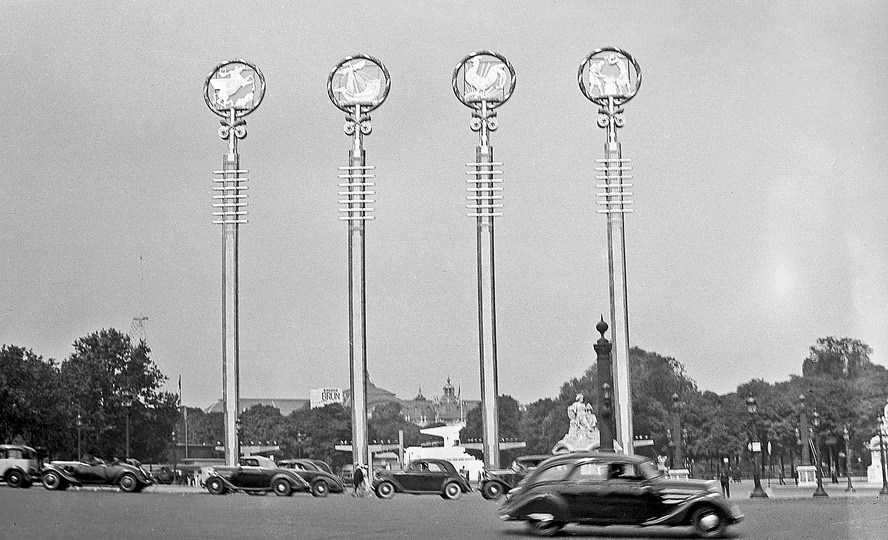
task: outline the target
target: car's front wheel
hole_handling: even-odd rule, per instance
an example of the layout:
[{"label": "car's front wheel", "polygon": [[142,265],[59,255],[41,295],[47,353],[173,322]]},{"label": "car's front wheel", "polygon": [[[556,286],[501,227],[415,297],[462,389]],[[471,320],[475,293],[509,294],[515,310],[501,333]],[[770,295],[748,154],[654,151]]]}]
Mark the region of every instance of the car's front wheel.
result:
[{"label": "car's front wheel", "polygon": [[390,499],[394,497],[395,491],[394,485],[388,481],[383,481],[376,487],[375,491],[378,497],[382,499]]},{"label": "car's front wheel", "polygon": [[491,500],[495,500],[499,499],[502,495],[504,491],[503,487],[501,483],[494,481],[486,483],[482,489],[482,496],[486,499]]},{"label": "car's front wheel", "polygon": [[451,482],[444,486],[443,497],[450,500],[454,500],[459,499],[462,494],[462,490],[458,484],[454,482]]},{"label": "car's front wheel", "polygon": [[23,486],[24,482],[24,475],[21,471],[15,470],[10,470],[7,474],[6,478],[6,482],[10,487],[14,488],[18,488]]},{"label": "car's front wheel", "polygon": [[291,484],[287,480],[283,478],[279,478],[274,482],[272,486],[274,493],[278,496],[290,496],[292,492]]},{"label": "car's front wheel", "polygon": [[697,509],[692,513],[691,523],[695,532],[699,537],[708,539],[721,538],[724,534],[727,526],[727,522],[723,513],[714,507],[706,506]]},{"label": "car's front wheel", "polygon": [[42,478],[42,482],[46,490],[59,490],[64,488],[64,481],[58,473],[54,471],[50,471],[43,474]]},{"label": "car's front wheel", "polygon": [[123,492],[131,493],[137,491],[139,484],[135,477],[131,474],[126,473],[119,480],[118,484],[120,488]]},{"label": "car's front wheel", "polygon": [[329,492],[329,487],[325,480],[319,480],[311,485],[311,494],[316,497],[326,497]]},{"label": "car's front wheel", "polygon": [[225,486],[221,479],[217,477],[214,477],[206,481],[206,485],[207,489],[211,494],[218,495],[225,493]]},{"label": "car's front wheel", "polygon": [[530,520],[527,522],[530,529],[536,536],[549,537],[556,535],[564,526],[564,524],[553,520]]}]

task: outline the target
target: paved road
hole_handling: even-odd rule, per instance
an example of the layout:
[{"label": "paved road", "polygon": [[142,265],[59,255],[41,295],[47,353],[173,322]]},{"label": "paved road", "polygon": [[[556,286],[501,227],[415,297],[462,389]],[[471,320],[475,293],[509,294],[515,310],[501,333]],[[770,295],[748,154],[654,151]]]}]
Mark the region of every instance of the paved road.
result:
[{"label": "paved road", "polygon": [[[477,493],[469,494],[456,501],[447,501],[435,496],[398,495],[391,500],[333,495],[321,500],[301,493],[290,497],[234,495],[214,496],[195,489],[160,487],[138,494],[124,494],[112,489],[91,489],[50,492],[38,487],[25,490],[0,486],[0,539],[89,538],[169,538],[173,539],[238,538],[361,539],[507,539],[530,538],[522,524],[501,522],[496,516],[496,503],[482,499]],[[888,530],[888,496],[878,496],[878,490],[860,490],[851,497],[836,494],[828,499],[778,497],[763,500],[734,497],[747,519],[729,531],[729,538],[796,540],[803,538],[883,540]],[[683,538],[689,529],[652,529],[583,527],[571,526],[564,531],[564,538]]]}]

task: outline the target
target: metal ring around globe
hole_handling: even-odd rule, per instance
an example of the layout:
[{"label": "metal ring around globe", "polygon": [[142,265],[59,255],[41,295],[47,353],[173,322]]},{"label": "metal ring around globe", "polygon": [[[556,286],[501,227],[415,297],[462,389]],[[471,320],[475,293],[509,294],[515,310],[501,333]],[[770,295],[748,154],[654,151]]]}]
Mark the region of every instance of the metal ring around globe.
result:
[{"label": "metal ring around globe", "polygon": [[507,91],[504,90],[504,96],[501,101],[487,102],[487,109],[489,110],[497,108],[506,102],[511,96],[516,85],[516,73],[511,63],[503,56],[495,52],[486,50],[482,50],[468,53],[461,61],[457,63],[452,76],[452,88],[454,93],[458,100],[466,106],[473,109],[481,110],[481,102],[471,102],[466,100],[464,95],[460,92],[458,84],[458,75],[461,69],[465,70],[465,64],[474,57],[483,56],[492,56],[498,59],[506,66],[509,71],[510,77],[510,83]]},{"label": "metal ring around globe", "polygon": [[205,102],[210,110],[219,116],[225,118],[230,118],[230,109],[219,109],[214,106],[210,98],[209,89],[211,85],[210,81],[223,67],[235,64],[242,64],[248,67],[254,71],[259,80],[258,89],[258,97],[254,97],[251,107],[242,109],[234,108],[236,117],[243,117],[253,112],[259,105],[264,97],[266,86],[266,81],[264,76],[256,65],[248,61],[241,59],[234,59],[221,62],[209,73],[205,79],[204,86],[204,94]]},{"label": "metal ring around globe", "polygon": [[591,101],[601,106],[606,106],[609,100],[609,96],[594,96],[590,95],[584,77],[584,73],[588,65],[593,57],[603,52],[614,52],[619,54],[626,58],[632,65],[635,71],[636,76],[634,88],[628,96],[613,96],[612,98],[615,105],[619,106],[631,100],[637,93],[641,86],[642,80],[642,72],[638,63],[631,54],[621,49],[612,47],[602,47],[594,50],[586,56],[579,66],[577,77],[579,87],[584,96]]},{"label": "metal ring around globe", "polygon": [[382,62],[374,57],[362,54],[344,57],[331,71],[327,80],[327,89],[328,95],[332,103],[340,110],[347,113],[353,113],[357,104],[347,105],[342,105],[335,95],[333,87],[333,78],[343,65],[353,60],[362,59],[370,62],[378,66],[383,75],[383,83],[381,91],[372,103],[360,103],[361,114],[369,113],[379,107],[385,100],[389,93],[391,85],[391,80],[388,70]]}]

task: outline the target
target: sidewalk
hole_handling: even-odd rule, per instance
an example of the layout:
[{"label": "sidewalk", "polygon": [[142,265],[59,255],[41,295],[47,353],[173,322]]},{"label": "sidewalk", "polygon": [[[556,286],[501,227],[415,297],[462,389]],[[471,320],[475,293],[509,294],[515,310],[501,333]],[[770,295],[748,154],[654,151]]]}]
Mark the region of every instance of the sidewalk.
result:
[{"label": "sidewalk", "polygon": [[[852,485],[855,492],[846,492],[847,484],[847,478],[841,479],[838,484],[834,484],[829,481],[823,483],[823,487],[830,498],[888,498],[888,495],[879,495],[882,485],[865,482],[863,478],[856,482],[852,476]],[[782,499],[814,499],[813,495],[816,489],[816,484],[809,486],[796,486],[793,482],[783,486],[773,479],[769,488],[767,479],[763,479],[760,484],[769,498]],[[749,499],[754,487],[754,482],[750,479],[745,479],[740,483],[730,483],[731,499],[737,501]]]}]

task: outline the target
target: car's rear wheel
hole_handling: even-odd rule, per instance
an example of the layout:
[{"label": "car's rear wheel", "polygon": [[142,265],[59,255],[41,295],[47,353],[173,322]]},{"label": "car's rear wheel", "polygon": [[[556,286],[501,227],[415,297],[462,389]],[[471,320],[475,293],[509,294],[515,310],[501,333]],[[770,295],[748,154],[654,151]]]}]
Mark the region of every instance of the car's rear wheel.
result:
[{"label": "car's rear wheel", "polygon": [[443,495],[446,499],[453,500],[459,499],[462,494],[462,489],[456,482],[451,482],[446,484],[443,491]]},{"label": "car's rear wheel", "polygon": [[6,478],[6,482],[10,487],[14,488],[18,488],[23,486],[24,482],[24,476],[22,472],[17,470],[10,470],[7,474]]},{"label": "car's rear wheel", "polygon": [[388,481],[383,481],[377,486],[375,490],[378,497],[382,499],[390,499],[394,497],[395,491],[394,485]]},{"label": "car's rear wheel", "polygon": [[709,539],[716,538],[720,538],[724,535],[727,525],[727,521],[722,511],[710,506],[705,506],[695,510],[692,515],[691,522],[695,532],[699,537]]},{"label": "car's rear wheel", "polygon": [[529,528],[536,536],[549,537],[556,535],[564,526],[564,524],[553,520],[530,520],[527,522]]},{"label": "car's rear wheel", "polygon": [[225,486],[221,479],[217,477],[213,477],[206,481],[206,485],[207,489],[211,494],[218,495],[225,493]]},{"label": "car's rear wheel", "polygon": [[274,482],[272,487],[274,492],[277,496],[290,496],[292,492],[291,484],[285,478],[280,478]]},{"label": "car's rear wheel", "polygon": [[47,490],[60,490],[64,488],[64,481],[58,473],[54,471],[50,471],[43,474],[42,478],[42,482],[44,486]]},{"label": "car's rear wheel", "polygon": [[499,499],[502,495],[504,491],[503,485],[498,482],[493,481],[486,483],[482,489],[482,496],[486,499],[491,500],[495,500]]},{"label": "car's rear wheel", "polygon": [[122,476],[119,480],[118,484],[121,490],[128,493],[131,493],[136,491],[139,485],[137,479],[131,474],[127,473]]},{"label": "car's rear wheel", "polygon": [[329,487],[325,480],[319,480],[311,485],[311,494],[316,497],[326,497],[329,492]]}]

